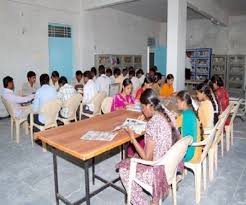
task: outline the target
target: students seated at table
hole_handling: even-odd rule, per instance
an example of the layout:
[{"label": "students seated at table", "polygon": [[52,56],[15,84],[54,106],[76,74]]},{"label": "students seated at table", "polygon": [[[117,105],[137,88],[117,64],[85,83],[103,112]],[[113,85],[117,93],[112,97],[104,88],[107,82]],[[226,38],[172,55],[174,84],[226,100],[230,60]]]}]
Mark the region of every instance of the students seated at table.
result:
[{"label": "students seated at table", "polygon": [[51,75],[51,78],[49,84],[50,86],[55,88],[56,90],[57,92],[59,88],[59,83],[58,83],[60,75],[59,75],[58,71],[53,71]]},{"label": "students seated at table", "polygon": [[139,80],[141,85],[144,83],[145,76],[143,70],[142,69],[138,69],[138,72],[137,70],[136,75]]},{"label": "students seated at table", "polygon": [[83,91],[83,103],[85,106],[85,107],[84,111],[91,112],[93,113],[94,109],[94,105],[91,102],[93,98],[97,93],[97,90],[96,85],[92,78],[93,78],[92,73],[91,71],[85,71],[84,74],[84,79],[85,83]]},{"label": "students seated at table", "polygon": [[23,83],[22,87],[22,91],[21,94],[25,96],[30,95],[35,93],[38,88],[38,86],[36,82],[36,73],[32,71],[29,71],[27,74],[27,82]]},{"label": "students seated at table", "polygon": [[72,84],[76,90],[78,89],[82,89],[84,84],[84,78],[83,74],[81,70],[77,70],[75,74],[75,78],[72,83]]},{"label": "students seated at table", "polygon": [[[196,143],[201,141],[201,132],[200,123],[197,115],[193,107],[192,103],[192,99],[188,92],[186,91],[179,91],[176,96],[178,109],[183,112],[181,114],[177,119],[177,126],[180,128],[181,134],[183,137],[187,136],[191,136],[193,139],[193,143]],[[202,149],[203,148],[199,147],[189,146],[183,161],[195,162],[200,159]]]},{"label": "students seated at table", "polygon": [[[142,148],[134,137],[134,133],[130,128],[126,129],[131,139],[131,143],[133,144],[136,149],[138,154],[141,159],[151,161],[155,161],[163,157],[166,153],[177,140],[172,140],[172,128],[175,123],[175,119],[169,111],[162,106],[160,101],[152,89],[146,89],[143,93],[140,99],[142,106],[142,111],[148,121],[146,127],[145,136],[144,134],[145,142],[145,146],[146,147]],[[153,167],[147,166],[141,166],[141,168],[137,170],[136,177],[141,181],[157,188],[156,192],[165,191],[159,186],[155,186],[155,185],[164,183],[164,176],[158,175],[164,172],[163,168],[161,166],[154,171]],[[154,192],[153,195],[156,197],[153,197],[151,203],[149,202],[148,198],[146,198],[143,190],[137,183],[133,181],[132,188],[132,199],[131,203],[134,205],[139,205],[137,204],[145,205],[150,204],[155,205],[159,204],[160,195]],[[130,160],[128,159],[121,162],[116,166],[119,170],[120,177],[125,188],[127,191],[128,185],[130,164]],[[166,183],[164,188],[169,187]]]},{"label": "students seated at table", "polygon": [[[57,98],[63,103],[67,102],[69,99],[77,93],[75,89],[72,85],[69,85],[67,80],[66,77],[62,76],[59,80],[59,86],[60,88],[57,95]],[[69,108],[62,108],[60,112],[60,116],[63,118],[68,118],[69,116]]]},{"label": "students seated at table", "polygon": [[113,97],[112,105],[111,108],[111,112],[117,110],[124,109],[129,105],[134,104],[135,100],[133,96],[131,95],[132,89],[132,83],[129,78],[128,78],[124,80],[122,84],[123,84],[121,93],[119,93]]},{"label": "students seated at table", "polygon": [[105,72],[105,68],[104,65],[100,65],[99,68],[99,77],[96,79],[95,84],[96,82],[97,91],[100,92],[104,92],[102,91],[106,92],[107,96],[109,95],[109,87],[111,83],[111,82],[110,78],[106,76]]},{"label": "students seated at table", "polygon": [[7,76],[3,78],[3,86],[2,97],[9,103],[11,103],[14,109],[15,115],[18,118],[24,118],[28,116],[31,112],[31,110],[29,106],[23,106],[20,104],[29,102],[34,99],[34,95],[32,94],[25,97],[19,96],[14,94],[14,89],[15,87],[14,82],[12,77],[8,76]]},{"label": "students seated at table", "polygon": [[92,79],[95,83],[95,81],[97,77],[97,71],[95,67],[92,67],[91,70]]},{"label": "students seated at table", "polygon": [[214,110],[216,109],[216,106],[212,96],[211,93],[209,86],[205,83],[202,83],[198,85],[196,89],[197,97],[200,103],[198,110],[198,115],[203,128],[207,128],[212,129],[214,125],[214,118],[215,114]]},{"label": "students seated at table", "polygon": [[113,72],[114,76],[114,83],[119,83],[121,85],[120,90],[122,88],[122,84],[124,80],[123,74],[122,76],[121,74],[121,70],[120,69],[116,67],[116,69],[115,67]]},{"label": "students seated at table", "polygon": [[46,103],[50,101],[55,100],[57,99],[57,95],[56,88],[49,85],[49,83],[50,79],[48,74],[42,74],[40,77],[40,86],[41,86],[36,92],[34,100],[32,105],[32,109],[34,113],[39,113],[34,115],[34,122],[37,124],[41,124],[39,125],[45,124],[45,117],[40,113],[39,112],[41,109],[45,104]]},{"label": "students seated at table", "polygon": [[107,68],[106,71],[106,76],[110,78],[111,82],[111,84],[114,83],[114,77],[112,71],[112,69],[111,68]]},{"label": "students seated at table", "polygon": [[154,82],[152,88],[157,94],[159,97],[161,88],[162,82],[162,77],[161,73],[157,72],[156,73],[154,77]]},{"label": "students seated at table", "polygon": [[174,76],[172,74],[168,74],[166,78],[166,80],[164,84],[162,86],[160,92],[160,96],[166,97],[170,97],[174,94],[174,90],[173,86]]},{"label": "students seated at table", "polygon": [[129,73],[129,79],[131,80],[133,88],[132,90],[132,94],[134,97],[136,93],[138,88],[141,86],[139,79],[135,76],[135,71],[134,70],[130,70]]},{"label": "students seated at table", "polygon": [[137,90],[135,98],[139,100],[143,92],[147,89],[152,88],[153,82],[154,82],[152,76],[151,78],[148,74],[145,78],[143,83],[141,87]]}]

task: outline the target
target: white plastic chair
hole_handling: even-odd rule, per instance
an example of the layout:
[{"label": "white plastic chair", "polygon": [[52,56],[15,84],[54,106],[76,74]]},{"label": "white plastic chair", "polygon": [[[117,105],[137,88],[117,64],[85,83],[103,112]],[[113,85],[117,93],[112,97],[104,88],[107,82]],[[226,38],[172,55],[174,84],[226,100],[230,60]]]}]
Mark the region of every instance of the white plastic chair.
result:
[{"label": "white plastic chair", "polygon": [[204,140],[200,142],[196,143],[194,143],[190,146],[199,147],[203,147],[202,152],[200,159],[196,162],[186,162],[184,163],[185,167],[190,169],[193,171],[195,178],[195,196],[196,202],[198,205],[200,201],[201,185],[201,173],[203,169],[203,176],[204,186],[204,190],[206,190],[207,182],[207,165],[206,158],[213,142],[217,130],[218,124],[219,123],[217,123],[210,133],[208,137]]},{"label": "white plastic chair", "polygon": [[113,97],[106,97],[103,101],[101,106],[101,110],[103,114],[109,113],[111,110],[112,103],[113,99]]},{"label": "white plastic chair", "polygon": [[72,120],[77,121],[77,111],[81,103],[82,97],[82,95],[80,94],[75,94],[62,105],[62,108],[67,108],[69,111],[68,118],[57,117],[59,118],[57,119],[65,124],[69,124]]},{"label": "white plastic chair", "polygon": [[103,101],[106,97],[107,96],[106,92],[98,92],[93,98],[91,102],[94,106],[94,110],[93,114],[84,113],[83,110],[83,102],[81,103],[80,110],[80,114],[79,118],[81,121],[81,116],[83,115],[90,118],[98,115],[101,115],[101,106]]},{"label": "white plastic chair", "polygon": [[[144,189],[151,194],[153,194],[153,190],[152,186],[149,185],[142,182],[136,178],[136,172],[137,164],[142,164],[150,166],[155,166],[164,165],[165,167],[165,172],[168,184],[172,185],[173,197],[173,204],[176,205],[176,177],[178,164],[182,161],[189,145],[193,142],[191,137],[185,137],[173,145],[170,149],[163,157],[156,161],[149,161],[133,158],[131,159],[130,170],[129,181],[127,193],[128,195],[127,204],[130,205],[132,188],[132,183],[133,181],[138,184]],[[161,198],[159,203],[160,205],[162,204],[162,200]]]},{"label": "white plastic chair", "polygon": [[32,145],[34,140],[33,135],[33,127],[35,127],[39,129],[41,131],[52,128],[57,127],[57,120],[58,114],[61,108],[61,101],[57,100],[53,100],[44,104],[42,108],[41,109],[39,114],[43,114],[45,121],[44,125],[39,125],[35,123],[33,117],[34,113],[31,113],[30,118],[30,127],[32,143]]},{"label": "white plastic chair", "polygon": [[232,103],[234,106],[231,111],[230,113],[232,116],[230,120],[230,124],[225,126],[226,138],[226,149],[228,152],[230,148],[230,144],[233,145],[233,141],[234,135],[233,133],[234,129],[234,120],[237,114],[239,107],[241,104],[243,100],[242,99],[238,101],[240,102],[234,102]]},{"label": "white plastic chair", "polygon": [[[15,125],[15,131],[16,139],[16,143],[19,143],[20,139],[20,128],[21,124],[24,124],[25,128],[25,134],[27,135],[29,131],[28,128],[27,116],[23,118],[17,118],[15,115],[15,109],[11,103],[10,103],[2,97],[1,98],[3,103],[5,107],[11,118],[11,138],[13,141],[14,135],[14,123]],[[31,112],[31,107],[30,110]]]}]

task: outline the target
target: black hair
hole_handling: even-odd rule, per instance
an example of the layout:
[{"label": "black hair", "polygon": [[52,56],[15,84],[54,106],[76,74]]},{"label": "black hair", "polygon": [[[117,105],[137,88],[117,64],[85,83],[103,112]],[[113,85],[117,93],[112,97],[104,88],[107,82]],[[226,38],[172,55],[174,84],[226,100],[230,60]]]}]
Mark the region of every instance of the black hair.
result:
[{"label": "black hair", "polygon": [[42,74],[40,77],[40,84],[41,86],[47,84],[49,84],[49,81],[50,79],[48,74]]},{"label": "black hair", "polygon": [[106,73],[110,73],[111,76],[112,74],[112,69],[111,68],[107,68],[106,71]]},{"label": "black hair", "polygon": [[167,79],[168,80],[174,79],[174,76],[172,74],[168,74],[166,77],[165,83],[167,83]]},{"label": "black hair", "polygon": [[129,76],[135,76],[135,71],[134,70],[130,70],[129,72]]},{"label": "black hair", "polygon": [[152,66],[149,70],[149,72],[153,72],[155,74],[156,73],[156,69],[153,67]]},{"label": "black hair", "polygon": [[134,71],[135,73],[135,68],[132,66],[130,66],[128,70],[129,70],[129,72],[130,74],[130,71]]},{"label": "black hair", "polygon": [[9,76],[7,76],[3,78],[3,87],[6,88],[7,88],[9,83],[12,82],[13,82],[13,78]]},{"label": "black hair", "polygon": [[138,72],[137,70],[136,75],[141,75],[139,74],[144,75],[144,73],[142,69],[138,69]]},{"label": "black hair", "polygon": [[147,75],[146,76],[142,85],[142,87],[146,84],[150,84],[154,82],[154,80],[151,76]]},{"label": "black hair", "polygon": [[92,67],[91,70],[91,76],[93,72],[95,76],[97,75],[97,71],[95,67]]},{"label": "black hair", "polygon": [[59,82],[58,80],[59,85],[64,85],[68,83],[67,78],[64,76],[62,76],[59,80]]},{"label": "black hair", "polygon": [[158,72],[157,71],[154,77],[154,82],[157,83],[158,83],[158,81],[162,79],[162,74]]},{"label": "black hair", "polygon": [[125,68],[121,71],[124,72],[128,72],[128,70],[129,69]]},{"label": "black hair", "polygon": [[53,71],[51,75],[53,77],[58,77],[59,79],[59,75],[58,71]]},{"label": "black hair", "polygon": [[131,84],[132,86],[132,83],[130,79],[129,78],[125,78],[127,79],[124,79],[123,84],[122,82],[123,87],[126,87]]},{"label": "black hair", "polygon": [[150,89],[146,89],[142,94],[140,98],[140,100],[141,104],[146,105],[151,105],[154,109],[156,111],[162,114],[166,120],[169,124],[171,128],[172,132],[172,144],[176,143],[177,139],[178,141],[176,134],[176,127],[174,127],[173,123],[170,117],[167,113],[165,108],[163,106],[161,102],[157,96],[154,90]]},{"label": "black hair", "polygon": [[155,71],[156,73],[158,71],[158,67],[157,66],[153,66],[153,68]]},{"label": "black hair", "polygon": [[75,76],[83,76],[83,74],[81,70],[77,70],[75,74],[77,75]]},{"label": "black hair", "polygon": [[31,78],[32,77],[36,77],[36,73],[32,71],[29,71],[27,74],[27,79]]},{"label": "black hair", "polygon": [[121,74],[121,70],[120,69],[116,67],[116,69],[115,67],[113,73],[115,77],[116,74],[116,76],[120,76]]},{"label": "black hair", "polygon": [[99,75],[105,74],[105,69],[104,65],[100,65],[99,68]]},{"label": "black hair", "polygon": [[93,78],[91,73],[93,72],[89,71],[85,71],[84,73],[84,77],[88,77],[86,78],[91,79]]},{"label": "black hair", "polygon": [[211,82],[216,84],[220,87],[223,87],[224,85],[224,83],[222,79],[219,75],[213,75],[211,79]]}]

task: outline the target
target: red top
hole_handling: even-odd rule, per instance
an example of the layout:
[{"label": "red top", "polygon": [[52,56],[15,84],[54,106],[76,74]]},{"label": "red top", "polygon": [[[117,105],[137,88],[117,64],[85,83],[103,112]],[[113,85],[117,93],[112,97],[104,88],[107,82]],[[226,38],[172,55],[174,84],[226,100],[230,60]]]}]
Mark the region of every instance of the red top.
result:
[{"label": "red top", "polygon": [[138,99],[139,100],[143,92],[144,91],[142,87],[137,90],[135,99]]},{"label": "red top", "polygon": [[226,109],[229,104],[229,95],[227,90],[223,87],[219,87],[216,91],[216,94],[217,98],[220,108],[220,109],[223,113],[224,109],[225,111]]}]

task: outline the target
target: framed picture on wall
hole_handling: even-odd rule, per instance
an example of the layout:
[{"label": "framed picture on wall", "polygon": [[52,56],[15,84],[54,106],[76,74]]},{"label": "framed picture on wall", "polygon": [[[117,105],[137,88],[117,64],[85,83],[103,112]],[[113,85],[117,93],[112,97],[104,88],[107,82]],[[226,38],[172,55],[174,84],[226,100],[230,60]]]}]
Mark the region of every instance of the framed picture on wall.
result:
[{"label": "framed picture on wall", "polygon": [[140,56],[134,56],[134,64],[141,64],[142,60],[142,57]]},{"label": "framed picture on wall", "polygon": [[124,56],[124,63],[127,64],[132,64],[133,62],[132,56]]}]

